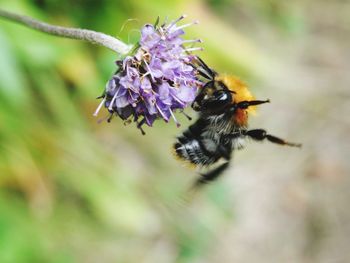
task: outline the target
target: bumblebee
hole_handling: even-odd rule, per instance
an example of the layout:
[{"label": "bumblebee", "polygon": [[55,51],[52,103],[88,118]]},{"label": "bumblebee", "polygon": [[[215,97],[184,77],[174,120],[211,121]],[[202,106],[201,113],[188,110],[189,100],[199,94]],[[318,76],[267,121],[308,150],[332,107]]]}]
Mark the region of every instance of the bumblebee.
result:
[{"label": "bumblebee", "polygon": [[224,160],[224,162],[200,176],[194,184],[195,187],[208,183],[218,178],[228,167],[234,150],[243,148],[246,140],[251,139],[255,141],[261,141],[266,140],[275,144],[297,147],[301,147],[302,144],[292,143],[268,133],[263,129],[248,129],[248,115],[254,111],[256,106],[269,102],[269,100],[255,100],[253,96],[245,84],[236,77],[229,75],[222,75],[217,73],[206,65],[199,57],[197,57],[198,63],[197,70],[199,75],[205,79],[205,84],[199,91],[192,105],[193,110],[197,111],[199,115],[198,119],[184,131],[173,146],[175,154],[178,158],[201,168],[205,167],[209,169],[220,160]]}]

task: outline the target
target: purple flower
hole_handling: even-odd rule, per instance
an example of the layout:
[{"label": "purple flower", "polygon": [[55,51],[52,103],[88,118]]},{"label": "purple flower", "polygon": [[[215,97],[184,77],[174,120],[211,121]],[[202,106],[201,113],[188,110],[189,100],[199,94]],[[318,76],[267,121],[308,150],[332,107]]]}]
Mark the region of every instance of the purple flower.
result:
[{"label": "purple flower", "polygon": [[177,27],[177,23],[185,17],[181,16],[180,18],[168,24],[157,25],[146,24],[141,30],[141,37],[137,47],[132,55],[126,57],[122,60],[115,62],[119,67],[119,69],[107,84],[102,101],[95,113],[96,116],[102,106],[105,106],[111,114],[109,120],[114,115],[118,115],[121,119],[126,120],[130,119],[137,123],[137,127],[144,133],[141,127],[144,123],[151,127],[156,119],[161,118],[168,122],[170,118],[174,119],[175,123],[179,126],[173,112],[178,109],[183,109],[192,103],[196,95],[197,91],[203,84],[198,78],[196,70],[194,66],[196,57],[190,51],[201,50],[197,47],[187,48],[183,44],[190,43],[201,42],[198,40],[183,40],[184,28],[195,23],[187,24]]}]

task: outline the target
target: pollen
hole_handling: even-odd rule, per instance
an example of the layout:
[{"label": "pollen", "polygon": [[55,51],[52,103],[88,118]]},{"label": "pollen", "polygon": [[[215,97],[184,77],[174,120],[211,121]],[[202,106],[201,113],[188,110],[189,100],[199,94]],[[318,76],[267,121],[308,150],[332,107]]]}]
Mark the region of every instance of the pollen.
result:
[{"label": "pollen", "polygon": [[182,156],[179,153],[176,149],[176,147],[174,144],[173,147],[171,149],[172,155],[173,153],[174,158],[181,162],[182,162],[183,165],[188,168],[193,170],[197,168],[197,165],[191,162],[189,161],[191,160],[186,159]]}]

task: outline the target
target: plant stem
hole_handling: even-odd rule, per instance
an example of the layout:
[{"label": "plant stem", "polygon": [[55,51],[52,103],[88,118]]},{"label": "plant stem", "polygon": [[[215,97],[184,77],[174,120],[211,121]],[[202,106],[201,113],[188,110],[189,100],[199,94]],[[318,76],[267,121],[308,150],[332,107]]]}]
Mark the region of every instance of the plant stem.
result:
[{"label": "plant stem", "polygon": [[100,45],[108,48],[120,54],[125,55],[130,51],[132,46],[128,45],[117,39],[109,35],[100,32],[96,32],[91,30],[75,28],[71,28],[53,25],[36,20],[27,16],[20,15],[2,10],[0,8],[0,17],[4,18],[31,28],[40,31],[53,35],[62,37],[87,41],[91,43]]}]

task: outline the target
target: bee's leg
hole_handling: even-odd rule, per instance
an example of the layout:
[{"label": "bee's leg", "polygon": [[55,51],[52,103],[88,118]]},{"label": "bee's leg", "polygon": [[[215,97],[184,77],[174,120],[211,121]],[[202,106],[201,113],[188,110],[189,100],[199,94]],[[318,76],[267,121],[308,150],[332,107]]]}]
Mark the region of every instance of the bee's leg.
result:
[{"label": "bee's leg", "polygon": [[227,163],[224,163],[212,170],[204,174],[200,174],[200,176],[194,183],[192,188],[195,189],[199,188],[200,187],[217,179],[228,167],[229,166],[229,162],[225,162]]},{"label": "bee's leg", "polygon": [[217,149],[219,156],[223,157],[226,161],[229,161],[231,158],[232,150],[230,146],[229,148],[222,145],[219,145],[218,149]]},{"label": "bee's leg", "polygon": [[269,134],[264,130],[262,129],[252,129],[254,130],[249,130],[244,133],[243,135],[245,135],[257,141],[262,141],[265,139],[273,143],[290,146],[297,147],[301,147],[301,144],[297,143],[293,143],[286,141],[285,140]]}]

